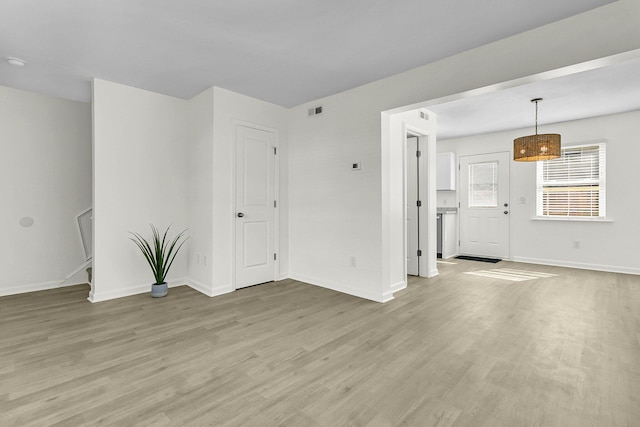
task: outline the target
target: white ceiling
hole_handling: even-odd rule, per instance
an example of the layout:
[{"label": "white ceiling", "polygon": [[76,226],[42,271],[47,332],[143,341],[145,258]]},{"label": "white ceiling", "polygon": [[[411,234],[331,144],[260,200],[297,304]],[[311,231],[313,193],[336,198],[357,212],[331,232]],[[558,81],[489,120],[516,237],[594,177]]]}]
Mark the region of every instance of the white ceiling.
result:
[{"label": "white ceiling", "polygon": [[[90,79],[96,77],[182,98],[190,98],[206,88],[214,85],[288,107],[307,102],[382,78],[606,4],[612,0],[405,0],[401,1],[379,0],[102,0],[1,0],[0,5],[0,57],[19,57],[29,64],[21,69],[0,61],[0,84],[73,100],[90,101]],[[552,106],[542,105],[543,115]]]},{"label": "white ceiling", "polygon": [[538,120],[541,133],[554,131],[552,127],[544,127],[549,124],[629,111],[640,110],[640,59],[632,59],[617,64],[556,78],[431,106],[427,108],[437,114],[438,140],[442,140],[493,132],[530,127],[533,133],[535,122],[535,104],[530,103],[531,99],[541,97],[545,99],[538,106]]}]

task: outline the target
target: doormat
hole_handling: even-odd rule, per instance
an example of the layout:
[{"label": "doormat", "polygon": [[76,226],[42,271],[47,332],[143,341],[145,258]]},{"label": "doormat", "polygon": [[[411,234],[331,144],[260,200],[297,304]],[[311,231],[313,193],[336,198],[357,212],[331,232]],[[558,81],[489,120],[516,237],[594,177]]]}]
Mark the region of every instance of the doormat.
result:
[{"label": "doormat", "polygon": [[485,262],[492,263],[497,263],[501,261],[501,259],[493,258],[477,257],[473,256],[459,255],[461,256],[456,256],[456,259],[470,260],[475,261]]}]

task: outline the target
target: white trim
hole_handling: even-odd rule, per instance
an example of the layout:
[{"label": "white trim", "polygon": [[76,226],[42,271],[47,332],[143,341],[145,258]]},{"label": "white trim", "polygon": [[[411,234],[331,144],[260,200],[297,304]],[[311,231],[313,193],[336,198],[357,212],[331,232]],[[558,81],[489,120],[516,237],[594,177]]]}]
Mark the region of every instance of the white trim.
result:
[{"label": "white trim", "polygon": [[[277,255],[274,264],[273,281],[278,280],[280,273],[280,263],[281,259],[280,244],[280,228],[279,224],[280,220],[280,210],[281,206],[280,197],[280,180],[279,176],[280,172],[280,133],[279,129],[235,119],[233,120],[234,132],[234,137],[232,153],[232,183],[233,211],[234,219],[237,212],[236,199],[237,199],[236,188],[236,172],[237,160],[236,155],[238,140],[238,127],[244,127],[274,134],[274,147],[277,151],[274,160],[274,197],[276,204],[274,219],[274,250]],[[233,260],[232,279],[231,290],[238,290],[236,276],[237,272],[236,251],[237,221],[234,220],[232,247]]]},{"label": "white trim", "polygon": [[279,273],[281,274],[277,277],[277,281],[285,280],[290,278],[288,274],[289,273]]},{"label": "white trim", "polygon": [[384,112],[388,114],[392,114],[401,113],[417,109],[428,108],[431,106],[491,93],[539,82],[580,73],[586,71],[593,70],[613,65],[640,58],[640,49],[636,49],[625,52],[611,55],[534,74],[527,76],[501,82],[453,94],[391,109]]},{"label": "white trim", "polygon": [[[142,284],[129,287],[101,292],[97,294],[93,291],[90,292],[88,299],[90,302],[95,303],[109,300],[151,292],[151,282],[146,284]],[[181,278],[168,281],[169,288],[187,285],[188,279]]]},{"label": "white trim", "polygon": [[137,286],[103,292],[98,293],[94,292],[90,292],[88,300],[93,303],[95,303],[134,295],[141,294],[146,292],[150,292],[150,284],[146,284],[144,285],[137,285]]},{"label": "white trim", "polygon": [[385,295],[387,295],[390,291],[391,295],[396,292],[406,289],[407,285],[407,281],[401,281],[391,285],[390,290],[389,292],[385,292],[384,296]]},{"label": "white trim", "polygon": [[0,288],[0,296],[6,296],[25,293],[40,291],[45,290],[55,289],[59,288],[61,284],[60,280],[56,281],[53,281],[21,285],[8,288]]},{"label": "white trim", "polygon": [[390,291],[381,294],[367,290],[358,289],[339,283],[315,278],[307,275],[291,274],[290,278],[298,281],[332,290],[376,302],[386,302],[394,298],[389,295]]},{"label": "white trim", "polygon": [[[234,144],[232,169],[233,167],[233,181],[234,213],[235,211],[235,203],[236,189],[235,182],[236,152],[235,148],[237,143],[237,127],[240,126],[267,132],[274,134],[274,146],[277,151],[274,161],[274,198],[276,202],[275,215],[274,222],[275,220],[274,229],[275,237],[274,250],[277,255],[274,265],[274,281],[280,275],[280,262],[281,258],[280,247],[280,241],[279,237],[280,233],[280,210],[281,206],[280,197],[280,157],[281,153],[280,142],[280,129],[235,119],[233,122],[236,133]],[[235,262],[234,263],[233,288],[235,289]],[[235,261],[235,232],[234,233],[234,245],[233,252]]]},{"label": "white trim", "polygon": [[[95,122],[96,124],[95,101],[95,83],[96,79],[94,76],[91,80],[91,159],[92,163],[91,172],[91,208],[93,209],[96,205],[96,176],[95,169],[96,161],[96,145],[95,141],[96,137],[96,129]],[[94,216],[92,226],[92,258],[95,254],[95,239],[96,235],[95,230],[95,212],[93,212]],[[94,281],[95,276],[95,272],[93,272],[88,300],[92,301],[95,291]]]},{"label": "white trim", "polygon": [[279,141],[279,129],[250,122],[239,120],[233,120],[234,127],[235,126],[241,126],[250,128],[262,131],[264,131],[276,134],[278,136],[277,141]]},{"label": "white trim", "polygon": [[[536,162],[536,214],[535,219],[567,220],[588,221],[600,221],[607,222],[606,213],[606,196],[607,192],[606,165],[607,139],[598,139],[598,140],[578,142],[566,144],[561,147],[561,158]],[[585,183],[596,183],[595,179],[576,178],[569,180],[545,179],[544,171],[547,166],[554,165],[555,174],[558,174],[558,169],[562,170],[567,178],[571,176],[571,168],[565,160],[565,150],[571,150],[587,148],[590,149],[597,146],[598,169],[599,175],[597,180],[599,200],[597,204],[598,208],[598,216],[591,216],[585,217],[577,215],[557,216],[549,215],[545,215],[543,207],[544,203],[544,189],[548,187],[553,188],[566,188],[571,187]],[[579,168],[581,172],[585,165],[581,164]],[[593,212],[593,203],[589,211]],[[589,170],[593,171],[593,165],[591,165]]]},{"label": "white trim", "polygon": [[188,278],[186,281],[186,285],[195,290],[209,297],[213,297],[233,292],[234,290],[233,286],[230,284],[224,286],[220,286],[212,288],[192,279]]},{"label": "white trim", "polygon": [[87,279],[82,281],[71,281],[67,283],[64,283],[64,282],[59,285],[59,288],[75,286],[81,285],[85,285],[85,284],[90,286],[90,284]]},{"label": "white trim", "polygon": [[517,262],[553,266],[590,270],[626,274],[640,275],[640,268],[633,268],[620,266],[602,265],[584,263],[567,261],[562,261],[543,259],[523,257],[513,257],[512,261]]},{"label": "white trim", "polygon": [[[418,246],[423,254],[418,260],[419,277],[431,277],[438,275],[437,264],[436,244],[435,240],[430,244],[430,232],[428,225],[432,219],[435,223],[436,206],[432,206],[429,191],[435,191],[435,182],[431,182],[429,173],[430,153],[436,150],[428,150],[434,143],[434,137],[430,131],[403,121],[402,125],[403,131],[403,163],[402,167],[403,179],[403,193],[402,206],[404,222],[403,227],[403,245],[404,277],[407,276],[406,254],[408,244],[406,220],[407,215],[406,206],[407,172],[407,134],[418,138],[418,142],[422,155],[418,158],[420,174],[419,181],[419,199],[423,202],[422,207],[419,211],[419,222],[422,226],[420,230]],[[433,211],[433,218],[429,218]]]},{"label": "white trim", "polygon": [[280,243],[280,210],[281,206],[280,197],[280,158],[281,154],[279,133],[276,129],[274,132],[274,148],[276,151],[274,155],[274,197],[276,204],[274,215],[274,231],[275,235],[274,238],[274,250],[277,256],[274,265],[274,280],[276,280],[280,273],[280,262],[281,258]]},{"label": "white trim", "polygon": [[241,122],[234,120],[233,123],[233,140],[231,152],[232,153],[231,166],[231,178],[232,194],[231,192],[232,201],[231,205],[233,220],[233,230],[231,242],[232,267],[231,272],[231,285],[234,291],[238,288],[236,286],[237,280],[236,278],[237,274],[237,257],[236,252],[237,230],[238,229],[236,217],[237,213],[237,192],[236,177],[238,134],[239,126],[247,126]]},{"label": "white trim", "polygon": [[[407,259],[408,234],[407,219],[407,187],[408,189],[407,178],[408,169],[407,165],[408,163],[407,152],[408,138],[418,138],[417,144],[419,149],[419,141],[420,143],[419,135],[413,135],[413,131],[409,136],[410,131],[406,123],[403,123],[403,132],[404,134],[402,139],[403,143],[402,150],[403,165],[402,163],[403,185],[402,201],[403,211],[403,216],[404,220],[403,225],[403,239],[402,256],[404,261],[403,268],[403,277],[408,276]],[[420,248],[420,235],[418,230],[418,248]],[[418,274],[420,270],[420,259],[418,256]],[[419,173],[420,160],[418,160],[418,175]],[[418,218],[418,228],[419,226],[419,216]]]},{"label": "white trim", "polygon": [[615,222],[611,219],[602,217],[584,217],[562,216],[556,216],[558,217],[550,216],[537,216],[529,218],[534,221],[558,221],[581,222],[593,222],[610,223]]},{"label": "white trim", "polygon": [[186,284],[186,285],[195,290],[205,295],[210,296],[210,287],[203,284],[202,283],[192,279],[187,279]]},{"label": "white trim", "polygon": [[378,302],[385,303],[394,299],[393,292],[389,290],[389,291],[383,293],[381,301],[375,301]]}]

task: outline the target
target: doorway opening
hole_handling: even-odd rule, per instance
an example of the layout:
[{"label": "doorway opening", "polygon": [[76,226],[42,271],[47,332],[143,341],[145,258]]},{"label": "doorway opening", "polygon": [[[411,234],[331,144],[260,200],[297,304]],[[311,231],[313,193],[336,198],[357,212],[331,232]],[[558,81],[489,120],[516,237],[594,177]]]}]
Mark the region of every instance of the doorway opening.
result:
[{"label": "doorway opening", "polygon": [[[383,166],[382,181],[382,260],[381,271],[383,279],[382,302],[393,299],[393,293],[405,288],[407,284],[409,250],[416,255],[417,261],[417,270],[413,269],[412,274],[416,273],[421,277],[432,277],[438,274],[436,258],[436,190],[435,186],[436,140],[436,115],[426,110],[415,106],[411,108],[402,108],[381,113],[382,130],[382,162]],[[413,205],[410,215],[415,214],[415,225],[419,224],[419,233],[415,233],[415,243],[409,248],[407,212],[409,203]],[[418,196],[407,197],[407,189],[408,157],[416,166],[416,181],[410,192]],[[408,149],[408,141],[414,141],[419,150]],[[412,230],[418,228],[411,225]],[[415,206],[419,201],[420,207]],[[419,180],[417,172],[419,166]]]},{"label": "doorway opening", "polygon": [[422,203],[420,199],[420,182],[421,156],[419,136],[409,132],[406,136],[406,155],[405,172],[406,170],[405,191],[406,225],[406,265],[407,275],[414,276],[420,276],[420,258],[422,254],[420,243],[420,211]]},{"label": "doorway opening", "polygon": [[416,109],[400,115],[403,119],[402,130],[403,139],[402,143],[403,151],[403,195],[404,251],[405,255],[404,272],[405,281],[410,276],[431,277],[437,275],[436,254],[435,189],[435,115],[431,116],[431,121],[427,122],[424,118],[426,113],[423,109]]}]

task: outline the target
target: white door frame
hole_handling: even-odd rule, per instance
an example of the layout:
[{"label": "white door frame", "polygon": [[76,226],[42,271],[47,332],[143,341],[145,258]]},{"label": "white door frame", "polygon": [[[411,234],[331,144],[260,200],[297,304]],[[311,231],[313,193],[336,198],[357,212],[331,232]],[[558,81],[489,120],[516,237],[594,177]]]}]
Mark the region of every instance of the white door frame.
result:
[{"label": "white door frame", "polygon": [[[456,179],[459,184],[456,196],[458,200],[457,230],[459,242],[462,242],[461,230],[462,216],[461,212],[462,204],[461,194],[462,194],[462,185],[468,185],[468,183],[463,183],[461,179],[461,158],[464,157],[479,156],[490,155],[507,154],[508,167],[507,174],[507,179],[509,187],[508,196],[508,202],[509,206],[505,208],[509,213],[507,218],[509,235],[507,241],[508,246],[507,250],[508,256],[501,259],[507,260],[511,260],[512,253],[511,250],[513,246],[512,241],[513,236],[512,229],[512,212],[511,189],[511,167],[510,160],[513,154],[509,151],[490,151],[492,152],[487,152],[458,153],[457,159],[458,169]],[[461,245],[458,243],[458,253],[463,254],[460,250]]]},{"label": "white door frame", "polygon": [[245,127],[267,132],[274,134],[274,145],[277,151],[274,161],[274,197],[276,202],[274,226],[275,251],[277,255],[274,265],[273,280],[277,281],[280,273],[280,240],[279,238],[280,228],[279,224],[280,220],[279,174],[280,145],[279,131],[277,129],[243,121],[233,120],[234,132],[234,138],[232,160],[232,174],[233,178],[232,182],[233,206],[232,212],[234,225],[232,242],[233,264],[233,269],[232,280],[233,290],[237,290],[236,269],[237,263],[236,243],[237,223],[235,216],[237,212],[236,199],[236,164],[237,160],[236,155],[236,147],[238,135],[238,127]]},{"label": "white door frame", "polygon": [[[421,158],[416,155],[420,148],[420,137],[408,133],[405,137],[406,150],[405,173],[405,186],[406,190],[404,194],[408,203],[406,207],[405,218],[406,216],[406,230],[405,234],[407,239],[406,249],[406,274],[419,275],[420,271],[418,251],[421,248],[419,239],[420,233],[420,219],[418,215],[421,209],[416,202],[420,200],[418,192],[420,187],[419,181],[420,175]],[[413,223],[409,219],[410,216],[414,219]],[[416,268],[408,268],[411,264]],[[409,172],[415,169],[414,173],[410,174]],[[412,143],[415,138],[415,147]],[[414,194],[409,192],[410,188]],[[412,269],[412,273],[408,272]],[[412,246],[415,242],[415,247]],[[409,215],[410,211],[412,215]],[[415,233],[415,236],[411,235]]]},{"label": "white door frame", "polygon": [[406,220],[407,216],[406,205],[407,175],[407,162],[408,158],[407,147],[407,136],[417,137],[422,155],[417,159],[420,171],[418,196],[422,203],[418,218],[421,225],[420,229],[418,246],[422,251],[422,256],[418,259],[419,277],[432,277],[438,274],[434,257],[433,265],[429,262],[432,254],[436,253],[437,237],[435,233],[435,216],[431,222],[429,212],[436,209],[429,197],[429,189],[431,185],[435,188],[435,180],[427,167],[430,153],[429,147],[434,144],[432,140],[433,136],[426,130],[411,125],[405,122],[403,126],[403,171],[403,200],[402,205],[404,222],[403,241],[404,277],[407,277],[407,246],[408,242]]}]

